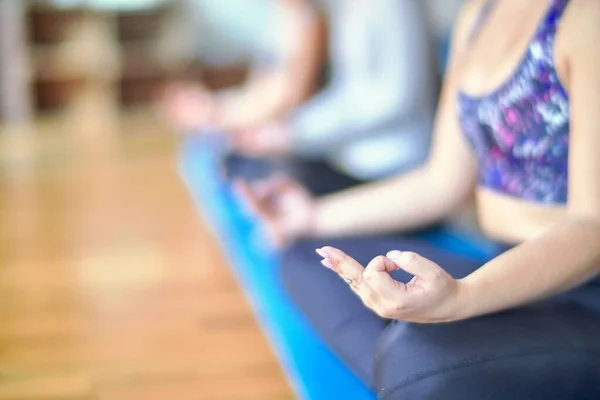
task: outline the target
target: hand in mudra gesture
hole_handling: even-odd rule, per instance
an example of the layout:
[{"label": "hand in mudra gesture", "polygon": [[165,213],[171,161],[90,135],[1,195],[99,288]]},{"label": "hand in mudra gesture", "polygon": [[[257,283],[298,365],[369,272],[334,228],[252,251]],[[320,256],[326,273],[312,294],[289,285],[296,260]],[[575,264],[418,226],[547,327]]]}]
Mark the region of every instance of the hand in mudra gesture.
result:
[{"label": "hand in mudra gesture", "polygon": [[272,177],[255,184],[239,181],[235,183],[236,191],[249,210],[259,219],[272,243],[277,246],[282,246],[296,238],[300,237],[309,233],[313,216],[315,204],[314,198],[302,185],[290,178],[281,175]]},{"label": "hand in mudra gesture", "polygon": [[[337,273],[361,299],[366,306],[371,309],[381,317],[423,323],[444,322],[458,319],[458,305],[463,287],[460,281],[456,280],[435,263],[413,252],[390,251],[386,256],[379,256],[375,258],[365,267],[340,250],[332,247],[324,247],[316,250],[319,255],[323,257],[322,264]],[[405,271],[414,276],[407,284],[394,280],[389,273],[400,269]]]}]

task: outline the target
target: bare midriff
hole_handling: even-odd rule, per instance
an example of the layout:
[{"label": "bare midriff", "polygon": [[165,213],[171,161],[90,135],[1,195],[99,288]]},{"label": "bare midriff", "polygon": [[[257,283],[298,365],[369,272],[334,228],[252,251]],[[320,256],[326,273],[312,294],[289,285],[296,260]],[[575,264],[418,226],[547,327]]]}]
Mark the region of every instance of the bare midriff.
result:
[{"label": "bare midriff", "polygon": [[488,237],[502,242],[514,244],[535,238],[541,235],[563,218],[566,212],[566,205],[550,205],[528,202],[491,191],[484,188],[478,188],[476,198],[478,219],[481,229]]}]

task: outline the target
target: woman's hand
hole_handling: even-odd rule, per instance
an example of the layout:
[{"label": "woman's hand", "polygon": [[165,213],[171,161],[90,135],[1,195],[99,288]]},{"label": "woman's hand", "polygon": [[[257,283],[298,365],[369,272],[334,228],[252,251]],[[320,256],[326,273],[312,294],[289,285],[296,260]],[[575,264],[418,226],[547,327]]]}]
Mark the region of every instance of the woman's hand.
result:
[{"label": "woman's hand", "polygon": [[215,124],[214,118],[216,111],[216,102],[213,95],[203,86],[196,84],[189,84],[175,83],[167,86],[159,102],[159,108],[161,113],[168,123],[176,129],[180,131],[187,132],[194,131],[203,128],[212,128]]},{"label": "woman's hand", "polygon": [[260,218],[268,236],[274,245],[281,246],[296,238],[310,233],[311,223],[314,211],[314,200],[311,194],[302,186],[290,178],[282,176],[275,176],[254,185],[239,181],[235,183],[236,190],[250,211]]},{"label": "woman's hand", "polygon": [[281,122],[270,122],[257,127],[238,130],[233,136],[233,143],[236,150],[241,153],[252,156],[265,156],[282,155],[290,153],[292,145],[291,134],[287,125]]},{"label": "woman's hand", "polygon": [[[364,268],[355,260],[340,250],[330,247],[315,250],[323,259],[322,264],[336,272],[348,283],[350,287],[362,300],[365,305],[383,318],[395,319],[421,323],[449,322],[460,319],[459,315],[461,302],[464,295],[464,285],[459,281],[454,279],[435,263],[412,252],[390,251],[386,257],[380,256],[375,258]],[[406,284],[394,280],[389,273],[401,269],[415,276]]]}]

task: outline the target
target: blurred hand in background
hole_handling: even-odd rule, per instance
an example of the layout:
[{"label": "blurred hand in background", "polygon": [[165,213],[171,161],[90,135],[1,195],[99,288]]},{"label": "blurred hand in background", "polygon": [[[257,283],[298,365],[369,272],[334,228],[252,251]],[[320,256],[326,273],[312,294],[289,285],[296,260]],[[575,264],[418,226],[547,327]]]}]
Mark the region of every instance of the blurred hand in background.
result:
[{"label": "blurred hand in background", "polygon": [[[184,3],[189,10],[183,9],[187,14],[200,13],[209,21],[203,24],[193,19],[187,24],[203,26],[213,33],[208,35],[204,32],[188,33],[182,40],[190,41],[189,37],[226,36],[233,46],[220,46],[218,51],[212,47],[200,62],[202,70],[205,66],[217,70],[221,67],[250,66],[244,79],[236,85],[223,87],[206,82],[206,86],[193,83],[186,84],[178,83],[169,85],[159,104],[163,115],[176,131],[212,129],[224,134],[246,130],[282,116],[304,101],[313,92],[322,63],[325,26],[323,21],[307,0],[291,0],[276,2],[265,0],[253,0],[252,4],[236,0],[221,0],[217,2],[200,1]],[[239,60],[219,66],[219,55],[210,52],[234,52],[234,48],[245,53]],[[211,47],[199,42],[198,46]],[[212,13],[214,21],[210,22]]]},{"label": "blurred hand in background", "polygon": [[236,132],[233,136],[233,142],[234,150],[239,153],[244,155],[257,157],[289,155],[292,151],[292,141],[291,132],[288,126],[284,122],[274,121],[253,128],[243,129]]},{"label": "blurred hand in background", "polygon": [[315,199],[304,187],[292,179],[278,174],[260,182],[252,184],[241,181],[236,182],[235,187],[237,192],[250,212],[259,218],[272,244],[281,247],[297,238],[310,234],[311,229],[311,223],[315,207]]},{"label": "blurred hand in background", "polygon": [[196,132],[199,130],[214,127],[215,123],[215,100],[214,95],[201,84],[194,84],[179,82],[169,84],[165,89],[159,101],[159,111],[168,124],[178,131],[183,132]]}]

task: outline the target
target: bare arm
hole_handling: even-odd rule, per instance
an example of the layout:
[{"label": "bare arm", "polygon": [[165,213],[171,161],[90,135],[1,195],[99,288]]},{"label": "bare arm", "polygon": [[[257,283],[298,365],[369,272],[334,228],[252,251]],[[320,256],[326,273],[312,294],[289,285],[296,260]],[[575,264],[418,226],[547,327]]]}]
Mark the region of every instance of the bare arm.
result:
[{"label": "bare arm", "polygon": [[461,204],[472,191],[476,176],[476,162],[461,133],[456,116],[457,110],[456,101],[457,79],[460,66],[460,54],[464,46],[480,2],[476,1],[466,7],[459,18],[453,37],[451,59],[436,118],[433,147],[428,162],[422,167],[401,176],[377,183],[369,184],[325,197],[318,201],[313,226],[313,234],[321,236],[334,236],[367,233],[380,233],[392,231],[415,229],[433,223],[446,217]]},{"label": "bare arm", "polygon": [[279,5],[282,9],[280,13],[282,32],[277,33],[283,37],[290,37],[289,43],[285,46],[287,53],[281,63],[267,69],[258,69],[252,72],[246,84],[240,88],[225,92],[217,96],[215,120],[222,129],[234,129],[243,128],[261,123],[277,117],[298,104],[310,94],[314,87],[322,56],[322,48],[324,32],[323,20],[302,0],[288,0],[288,2]]},{"label": "bare arm", "polygon": [[580,284],[600,272],[600,158],[598,154],[600,147],[600,74],[600,49],[597,44],[597,39],[600,35],[600,2],[586,0],[572,3],[571,9],[566,12],[557,41],[563,36],[569,74],[568,81],[571,110],[571,121],[569,167],[569,196],[566,218],[539,238],[524,243],[490,262],[463,280],[466,293],[457,307],[460,319],[487,313],[523,304],[566,290]]}]

